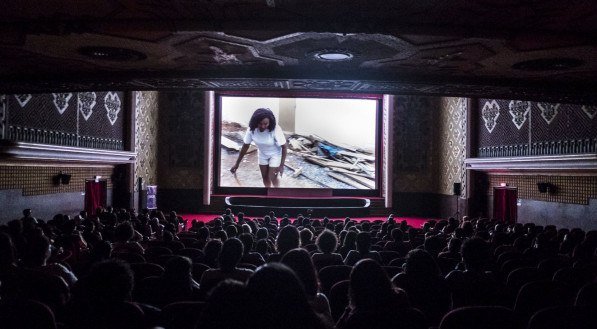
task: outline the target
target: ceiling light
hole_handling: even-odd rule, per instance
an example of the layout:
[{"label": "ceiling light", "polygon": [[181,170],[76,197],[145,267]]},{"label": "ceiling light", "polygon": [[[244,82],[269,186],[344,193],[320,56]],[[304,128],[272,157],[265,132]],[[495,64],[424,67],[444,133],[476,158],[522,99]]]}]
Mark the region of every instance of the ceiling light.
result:
[{"label": "ceiling light", "polygon": [[350,52],[342,50],[321,50],[323,51],[318,51],[314,53],[314,58],[321,61],[331,62],[352,60],[351,59],[355,56]]}]

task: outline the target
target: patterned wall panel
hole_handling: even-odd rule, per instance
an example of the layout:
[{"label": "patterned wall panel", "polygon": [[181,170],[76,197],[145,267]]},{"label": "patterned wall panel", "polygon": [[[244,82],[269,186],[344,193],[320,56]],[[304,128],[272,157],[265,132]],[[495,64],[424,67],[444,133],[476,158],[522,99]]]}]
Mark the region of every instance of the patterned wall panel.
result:
[{"label": "patterned wall panel", "polygon": [[77,112],[77,104],[76,93],[56,93],[54,94],[23,94],[9,95],[8,99],[9,113],[9,123],[14,126],[48,130],[74,134],[77,132],[77,124],[76,120]]},{"label": "patterned wall panel", "polygon": [[66,92],[64,93],[38,94],[22,94],[6,95],[6,124],[4,138],[15,141],[79,147],[123,150],[124,125],[123,119],[124,113],[124,92],[88,92],[80,93]]},{"label": "patterned wall panel", "polygon": [[486,147],[502,145],[519,145],[528,143],[529,131],[530,102],[511,101],[507,100],[479,99],[479,111],[480,115],[478,125],[478,129],[479,147]]},{"label": "patterned wall panel", "polygon": [[[478,153],[480,157],[500,157],[538,155],[555,155],[593,153],[597,152],[597,106],[591,106],[556,103],[479,99],[478,138],[479,149]],[[521,125],[520,132],[527,126],[525,133],[517,133],[516,128]],[[502,118],[507,114],[509,122]],[[510,104],[516,104],[512,109]],[[503,109],[508,104],[507,111]]]},{"label": "patterned wall panel", "polygon": [[442,98],[438,121],[440,135],[438,153],[440,163],[439,180],[439,193],[453,195],[453,183],[458,182],[462,184],[462,192],[461,197],[466,199],[466,172],[464,162],[466,157],[467,125],[467,98]]},{"label": "patterned wall panel", "polygon": [[434,192],[437,179],[436,175],[438,162],[433,149],[435,139],[437,135],[436,115],[439,107],[439,98],[431,97],[407,96],[395,96],[394,103],[394,144],[392,148],[394,152],[394,192]]},{"label": "patterned wall panel", "polygon": [[7,95],[3,94],[0,94],[0,139],[5,139],[6,129],[6,124],[7,104]]},{"label": "patterned wall panel", "polygon": [[[107,178],[108,185],[108,189],[112,189],[111,177],[113,170],[113,166],[96,166],[74,167],[40,166],[22,166],[2,165],[0,168],[0,190],[15,189],[23,189],[23,196],[27,196],[73,192],[83,192],[85,189],[85,179],[92,179],[97,175]],[[71,179],[68,185],[58,184],[54,184],[53,177],[62,172],[71,175]]]},{"label": "patterned wall panel", "polygon": [[[524,175],[508,175],[490,174],[488,177],[489,182],[487,191],[487,195],[493,195],[493,187],[497,187],[502,183],[507,183],[509,187],[514,187],[518,188],[518,197],[522,199],[527,199],[551,202],[563,203],[580,204],[586,205],[589,204],[589,199],[597,199],[597,176],[548,176],[536,175],[532,176]],[[544,182],[553,184],[556,188],[555,193],[540,193],[536,183]]]},{"label": "patterned wall panel", "polygon": [[160,149],[160,156],[158,160],[158,172],[159,178],[158,185],[163,188],[188,189],[202,189],[203,173],[203,124],[204,91],[187,90],[174,92],[160,92],[159,99],[160,115],[158,141]]},{"label": "patterned wall panel", "polygon": [[[137,156],[135,164],[135,183],[140,176],[147,185],[157,184],[157,172],[159,147],[158,142],[158,124],[159,120],[158,95],[158,91],[147,91],[145,92],[135,92],[136,125],[135,130],[136,140],[135,148]],[[134,184],[136,193],[138,191],[138,184]]]},{"label": "patterned wall panel", "polygon": [[79,133],[81,136],[81,142],[83,147],[93,147],[88,144],[94,139],[123,140],[124,114],[125,101],[124,92],[85,92],[83,93],[77,93],[77,102],[79,129]]}]

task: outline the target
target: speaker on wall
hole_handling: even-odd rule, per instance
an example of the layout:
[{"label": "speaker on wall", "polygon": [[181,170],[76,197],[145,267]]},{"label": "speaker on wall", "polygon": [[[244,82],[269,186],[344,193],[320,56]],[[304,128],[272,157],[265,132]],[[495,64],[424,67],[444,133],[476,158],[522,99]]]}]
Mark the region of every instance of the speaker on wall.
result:
[{"label": "speaker on wall", "polygon": [[462,186],[462,184],[458,182],[454,182],[456,183],[453,183],[453,195],[455,195],[460,196],[462,191],[461,192]]}]

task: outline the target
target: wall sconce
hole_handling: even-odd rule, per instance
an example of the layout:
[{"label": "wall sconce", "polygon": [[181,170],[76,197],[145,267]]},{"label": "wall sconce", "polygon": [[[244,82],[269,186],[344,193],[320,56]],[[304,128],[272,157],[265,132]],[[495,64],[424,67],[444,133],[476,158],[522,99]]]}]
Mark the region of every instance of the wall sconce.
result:
[{"label": "wall sconce", "polygon": [[537,184],[538,190],[540,193],[544,193],[555,194],[557,191],[557,187],[551,183],[547,182],[538,182]]},{"label": "wall sconce", "polygon": [[67,185],[70,183],[71,177],[72,175],[67,173],[63,173],[61,170],[60,173],[57,175],[53,177],[53,183],[56,185],[61,185],[59,184]]}]

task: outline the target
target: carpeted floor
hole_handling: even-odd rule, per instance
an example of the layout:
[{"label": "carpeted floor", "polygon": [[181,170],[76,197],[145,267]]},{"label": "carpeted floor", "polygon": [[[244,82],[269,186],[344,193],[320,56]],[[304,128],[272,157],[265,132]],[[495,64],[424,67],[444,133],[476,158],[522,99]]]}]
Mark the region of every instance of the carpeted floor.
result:
[{"label": "carpeted floor", "polygon": [[[187,229],[193,219],[202,222],[208,222],[219,216],[215,214],[202,213],[197,214],[180,214],[187,222]],[[419,228],[426,222],[432,218],[401,217],[395,217],[396,222],[400,222],[406,220],[409,225],[413,227]],[[352,218],[351,219],[358,222],[366,220],[372,221],[379,220],[385,221],[388,218],[384,217],[358,217]],[[335,219],[344,220],[344,218],[330,218],[333,220]]]}]

